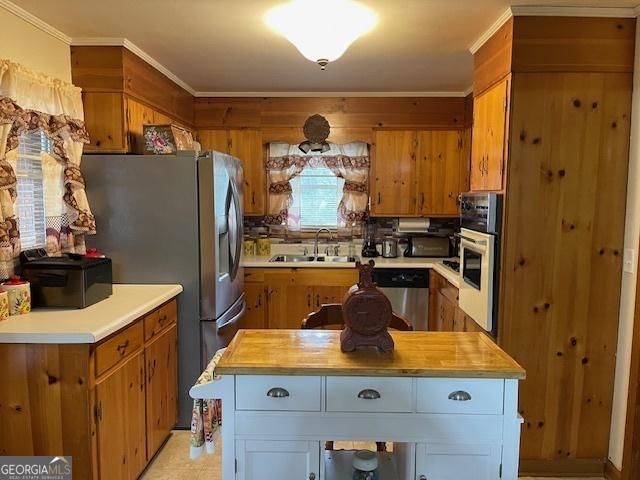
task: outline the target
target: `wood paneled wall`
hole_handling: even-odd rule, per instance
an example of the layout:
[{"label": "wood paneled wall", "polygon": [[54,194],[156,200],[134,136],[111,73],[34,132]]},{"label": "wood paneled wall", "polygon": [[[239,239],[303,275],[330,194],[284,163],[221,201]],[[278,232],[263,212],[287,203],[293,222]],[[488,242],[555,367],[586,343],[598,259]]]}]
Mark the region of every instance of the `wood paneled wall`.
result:
[{"label": "wood paneled wall", "polygon": [[261,131],[263,142],[281,141],[291,143],[298,143],[304,139],[302,128],[306,119],[316,113],[325,116],[331,125],[331,134],[328,140],[337,143],[363,141],[372,144],[374,129],[458,129],[469,128],[472,120],[472,99],[459,97],[343,97],[339,98],[313,97],[282,97],[248,98],[213,97],[195,99],[195,121],[201,139],[210,138],[218,130],[247,128]]},{"label": "wood paneled wall", "polygon": [[270,97],[266,98],[195,98],[195,122],[199,129],[214,128],[238,128],[247,127],[274,128],[301,127],[309,116],[317,113],[326,117],[332,127],[339,128],[462,128],[465,120],[465,99],[452,97],[434,97],[406,98],[400,97],[344,97],[340,98],[310,97]]},{"label": "wood paneled wall", "polygon": [[522,432],[521,474],[576,475],[602,474],[608,451],[616,352],[628,161],[635,30],[635,19],[550,17],[515,17],[479,50],[475,59],[474,96],[510,74],[512,79],[505,185],[505,208],[502,246],[499,344],[527,370],[527,379],[521,383],[520,408],[525,421]]},{"label": "wood paneled wall", "polygon": [[590,460],[603,467],[608,449],[617,338],[630,124],[631,75],[598,73],[522,73],[513,75],[511,146],[506,195],[504,257],[502,265],[502,302],[499,344],[527,369],[527,379],[521,384],[520,407],[525,420],[522,436],[521,458],[524,471],[536,470],[536,460],[573,460],[576,465]]},{"label": "wood paneled wall", "polygon": [[515,17],[506,22],[474,55],[474,80],[473,85],[474,97],[480,94],[512,72],[633,72],[634,66],[635,38],[636,20],[631,18],[542,17],[530,17]]}]

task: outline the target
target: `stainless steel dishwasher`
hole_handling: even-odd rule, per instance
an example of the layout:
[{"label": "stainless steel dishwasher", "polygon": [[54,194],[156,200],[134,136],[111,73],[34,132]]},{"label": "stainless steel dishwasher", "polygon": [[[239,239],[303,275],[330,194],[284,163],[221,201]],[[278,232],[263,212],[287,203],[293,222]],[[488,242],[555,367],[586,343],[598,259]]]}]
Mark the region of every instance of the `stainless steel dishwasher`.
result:
[{"label": "stainless steel dishwasher", "polygon": [[378,268],[373,270],[373,279],[375,283],[391,301],[393,311],[402,316],[412,323],[415,330],[424,331],[428,330],[429,269],[420,269]]}]

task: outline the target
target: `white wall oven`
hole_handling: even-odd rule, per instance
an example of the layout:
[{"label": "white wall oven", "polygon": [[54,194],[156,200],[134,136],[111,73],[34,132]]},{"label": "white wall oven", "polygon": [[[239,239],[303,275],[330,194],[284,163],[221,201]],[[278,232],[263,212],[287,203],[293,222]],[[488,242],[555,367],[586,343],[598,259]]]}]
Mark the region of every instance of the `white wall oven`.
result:
[{"label": "white wall oven", "polygon": [[494,335],[497,335],[497,320],[499,268],[499,235],[501,220],[501,198],[499,194],[493,193],[468,193],[461,195],[460,269],[460,280],[459,303],[460,308],[483,328]]}]

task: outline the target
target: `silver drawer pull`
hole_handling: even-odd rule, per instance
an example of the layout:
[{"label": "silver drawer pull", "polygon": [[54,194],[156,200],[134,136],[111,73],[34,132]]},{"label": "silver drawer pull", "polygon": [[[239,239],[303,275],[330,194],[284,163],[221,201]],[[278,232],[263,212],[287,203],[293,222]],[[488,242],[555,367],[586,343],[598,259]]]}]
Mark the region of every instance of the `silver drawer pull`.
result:
[{"label": "silver drawer pull", "polygon": [[449,400],[458,401],[467,401],[471,400],[471,396],[468,392],[464,391],[455,391],[451,393],[450,393],[448,397]]},{"label": "silver drawer pull", "polygon": [[280,387],[274,387],[276,388],[271,388],[267,393],[268,398],[269,397],[276,398],[281,398],[288,397],[290,396],[289,392],[285,389]]},{"label": "silver drawer pull", "polygon": [[315,473],[310,473],[308,478],[310,479],[308,480],[316,480],[316,476]]},{"label": "silver drawer pull", "polygon": [[382,397],[381,396],[380,394],[377,390],[371,389],[364,389],[358,393],[358,398],[370,400],[374,399],[378,399]]},{"label": "silver drawer pull", "polygon": [[424,475],[420,475],[418,480],[427,480],[427,477]]}]

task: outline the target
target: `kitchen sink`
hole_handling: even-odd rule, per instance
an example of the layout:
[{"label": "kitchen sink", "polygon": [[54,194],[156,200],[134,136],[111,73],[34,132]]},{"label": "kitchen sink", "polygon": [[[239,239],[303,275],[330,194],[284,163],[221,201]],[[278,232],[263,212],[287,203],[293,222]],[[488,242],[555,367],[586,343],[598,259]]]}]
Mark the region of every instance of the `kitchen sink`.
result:
[{"label": "kitchen sink", "polygon": [[320,256],[316,258],[312,256],[296,255],[291,255],[283,254],[281,255],[277,255],[272,257],[268,262],[274,262],[278,263],[285,262],[331,262],[350,263],[354,263],[361,259],[357,256]]},{"label": "kitchen sink", "polygon": [[354,263],[361,260],[358,256],[338,256],[336,257],[321,257],[317,260],[332,262],[350,263]]},{"label": "kitchen sink", "polygon": [[276,255],[269,260],[269,262],[310,262],[314,261],[314,256],[290,255]]}]

